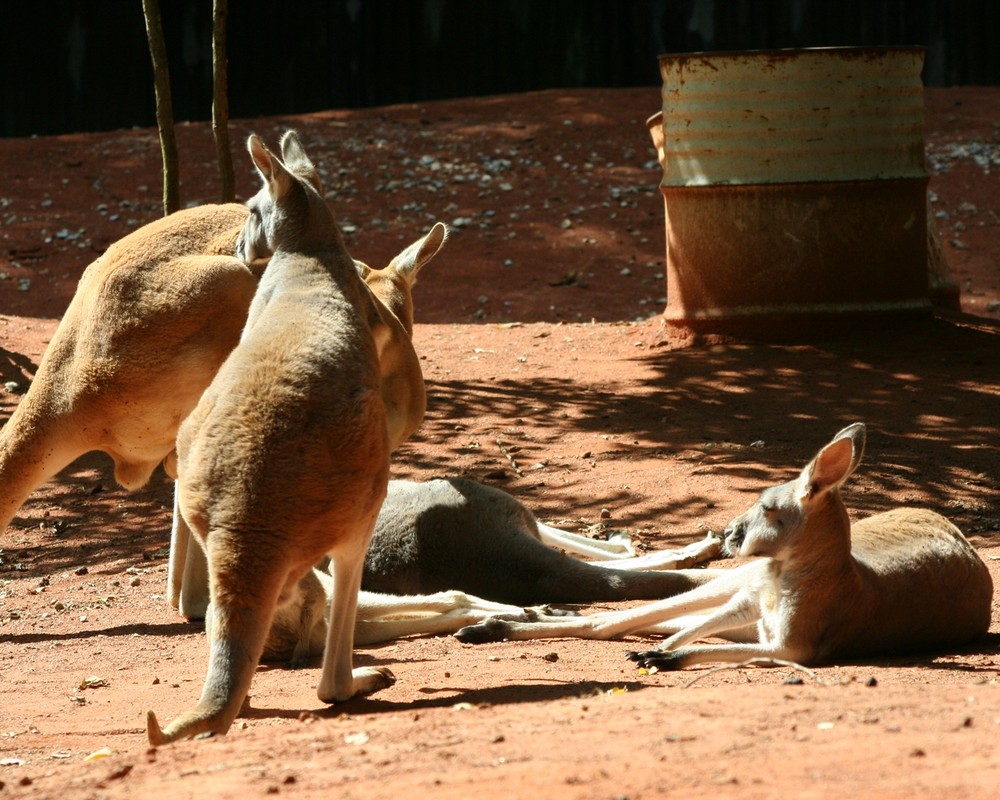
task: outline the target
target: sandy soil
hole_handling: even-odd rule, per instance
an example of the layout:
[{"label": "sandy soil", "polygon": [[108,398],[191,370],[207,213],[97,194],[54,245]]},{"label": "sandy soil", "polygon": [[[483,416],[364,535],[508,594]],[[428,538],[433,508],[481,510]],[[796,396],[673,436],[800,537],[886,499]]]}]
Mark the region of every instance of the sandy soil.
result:
[{"label": "sandy soil", "polygon": [[[663,211],[654,156],[643,121],[660,104],[656,89],[540,93],[236,123],[235,142],[252,129],[272,138],[288,124],[298,127],[320,163],[354,255],[376,264],[440,220],[454,226],[453,238],[418,285],[416,334],[430,393],[428,419],[395,460],[397,476],[466,475],[504,487],[546,518],[578,530],[600,522],[630,531],[647,548],[687,543],[723,526],[768,485],[788,478],[844,423],[862,419],[870,425],[866,460],[845,493],[856,517],[904,504],[926,505],[946,514],[965,530],[1000,583],[997,431],[1000,426],[1000,89],[929,90],[927,133],[932,199],[963,312],[879,332],[851,331],[809,343],[683,342],[663,328]],[[32,497],[0,539],[0,796],[37,798],[246,797],[276,794],[304,797],[493,796],[592,798],[839,796],[891,798],[993,797],[1000,782],[1000,607],[988,638],[960,652],[823,667],[808,675],[787,667],[642,675],[622,657],[642,641],[461,644],[450,637],[413,638],[358,651],[357,662],[390,666],[399,681],[371,698],[328,709],[315,698],[318,668],[261,667],[247,709],[228,737],[148,750],[143,725],[147,707],[168,718],[195,701],[205,672],[204,631],[179,619],[163,599],[171,487],[160,473],[146,489],[129,495],[114,485],[107,458],[96,454],[79,461]],[[154,130],[0,141],[0,370],[2,419],[25,390],[81,272],[108,244],[159,213],[158,146]],[[214,201],[216,184],[209,127],[191,124],[179,129],[185,202]],[[257,188],[239,147],[239,196]]]}]

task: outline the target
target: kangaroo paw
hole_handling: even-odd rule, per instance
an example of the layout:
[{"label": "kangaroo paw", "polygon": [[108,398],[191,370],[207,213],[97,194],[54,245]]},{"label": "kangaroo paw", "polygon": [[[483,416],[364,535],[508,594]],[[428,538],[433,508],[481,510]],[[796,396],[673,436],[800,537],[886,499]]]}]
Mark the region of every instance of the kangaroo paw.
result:
[{"label": "kangaroo paw", "polygon": [[372,667],[354,669],[354,680],[358,691],[356,696],[366,696],[395,684],[396,678],[388,668],[382,667]]},{"label": "kangaroo paw", "polygon": [[579,612],[571,609],[558,608],[548,605],[542,605],[540,606],[533,606],[525,608],[525,611],[532,615],[536,620],[540,617],[554,617],[579,616]]},{"label": "kangaroo paw", "polygon": [[463,627],[454,634],[455,638],[464,643],[479,644],[504,641],[507,635],[508,627],[506,621],[496,618],[491,618],[479,623]]},{"label": "kangaroo paw", "polygon": [[681,654],[673,651],[651,650],[642,652],[630,651],[626,653],[626,659],[635,662],[638,667],[663,671],[679,670],[682,666]]},{"label": "kangaroo paw", "polygon": [[625,553],[631,556],[636,556],[636,550],[632,543],[632,539],[629,533],[625,531],[612,531],[607,537],[608,542],[619,545]]}]

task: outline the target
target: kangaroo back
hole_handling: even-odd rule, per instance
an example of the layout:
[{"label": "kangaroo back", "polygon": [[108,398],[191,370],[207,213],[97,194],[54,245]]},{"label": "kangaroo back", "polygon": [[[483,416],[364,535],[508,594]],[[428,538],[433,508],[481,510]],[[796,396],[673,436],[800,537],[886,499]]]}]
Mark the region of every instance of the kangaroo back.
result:
[{"label": "kangaroo back", "polygon": [[244,207],[231,204],[183,210],[136,230],[113,245],[84,271],[74,296],[45,353],[30,388],[0,432],[0,529],[5,527],[32,490],[85,452],[102,449],[115,460],[117,481],[129,489],[143,485],[159,462],[172,451],[178,425],[196,404],[202,391],[237,341],[257,282],[254,274],[234,256],[235,241],[248,215]]},{"label": "kangaroo back", "polygon": [[985,634],[990,626],[993,586],[988,568],[959,529],[944,517],[928,509],[899,508],[869,517],[854,524],[852,530],[852,554],[866,583],[876,587],[867,626],[854,642],[845,641],[838,654],[877,652],[895,653],[916,652],[963,645]]}]

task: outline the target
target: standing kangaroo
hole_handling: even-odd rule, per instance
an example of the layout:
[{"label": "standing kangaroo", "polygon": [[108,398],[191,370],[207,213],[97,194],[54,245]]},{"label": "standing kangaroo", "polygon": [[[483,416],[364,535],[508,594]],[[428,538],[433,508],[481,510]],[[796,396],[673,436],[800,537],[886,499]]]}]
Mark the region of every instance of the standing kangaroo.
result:
[{"label": "standing kangaroo", "polygon": [[264,186],[248,203],[250,215],[237,244],[237,255],[250,264],[259,255],[272,255],[252,302],[243,335],[177,433],[178,495],[180,513],[207,554],[212,610],[207,620],[210,655],[205,685],[197,705],[161,729],[153,712],[147,714],[148,739],[153,746],[205,733],[226,734],[245,699],[262,653],[274,610],[321,557],[330,556],[335,583],[318,696],[329,703],[383,689],[395,680],[387,669],[352,668],[354,622],[364,556],[387,486],[391,448],[374,330],[380,321],[378,308],[346,249],[334,219],[314,184],[315,169],[293,131],[282,136],[280,160],[254,135],[247,146]]},{"label": "standing kangaroo", "polygon": [[[177,429],[238,340],[259,278],[259,264],[250,267],[235,256],[235,241],[248,215],[244,206],[229,204],[186,209],[140,228],[114,244],[85,270],[75,293],[41,361],[31,386],[0,431],[0,532],[5,528],[32,491],[84,453],[101,449],[114,459],[116,481],[129,490],[144,486],[155,468],[173,452]],[[173,458],[166,464],[172,475]]]},{"label": "standing kangaroo", "polygon": [[[386,410],[389,440],[393,450],[417,429],[425,413],[426,393],[419,361],[412,344],[413,320],[412,290],[421,268],[437,254],[445,242],[447,234],[444,224],[436,223],[428,233],[405,249],[383,269],[376,269],[358,261],[354,262],[373,298],[378,317],[373,329],[378,354],[381,380],[380,389]],[[197,545],[190,546],[190,533],[175,506],[168,575],[168,596],[172,605],[187,619],[203,619],[208,605],[208,576],[204,553]]]},{"label": "standing kangaroo", "polygon": [[[0,431],[0,531],[4,530],[32,491],[80,456],[95,449],[108,453],[114,461],[116,481],[129,490],[141,488],[161,461],[170,477],[176,477],[174,448],[178,425],[191,412],[223,361],[237,343],[266,260],[246,264],[235,256],[237,238],[249,216],[246,206],[228,203],[184,210],[143,226],[114,244],[85,270],[75,293],[43,357],[29,389]],[[395,447],[418,427],[425,409],[425,391],[419,362],[412,345],[412,288],[419,270],[440,250],[446,238],[445,226],[437,222],[429,233],[408,247],[381,270],[355,262],[377,301],[379,320],[375,327],[390,440]],[[203,617],[207,599],[207,579],[200,550],[187,547],[189,535],[175,508],[168,586],[169,600],[188,617]],[[182,585],[183,573],[195,573]]]},{"label": "standing kangaroo", "polygon": [[[864,449],[866,427],[858,422],[841,430],[791,482],[765,490],[755,504],[726,528],[726,548],[743,556],[764,556],[703,585],[671,599],[637,608],[570,619],[523,623],[491,620],[459,630],[456,637],[467,642],[514,640],[560,636],[608,639],[635,633],[673,633],[658,649],[628,654],[639,666],[676,669],[706,662],[740,662],[753,659],[782,659],[807,663],[926,651],[961,646],[983,635],[990,625],[992,584],[988,569],[961,532],[944,518],[928,510],[900,508],[862,520],[852,527],[840,493],[841,484],[857,469]],[[716,634],[735,640],[735,644],[691,645],[696,640]]]}]

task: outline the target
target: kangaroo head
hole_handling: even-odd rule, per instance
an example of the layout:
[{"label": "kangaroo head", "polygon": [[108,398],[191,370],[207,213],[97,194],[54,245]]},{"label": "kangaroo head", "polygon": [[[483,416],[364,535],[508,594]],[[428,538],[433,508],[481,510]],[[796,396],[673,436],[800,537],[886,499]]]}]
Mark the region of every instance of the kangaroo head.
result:
[{"label": "kangaroo head", "polygon": [[272,255],[278,248],[307,245],[309,237],[316,234],[330,236],[329,227],[336,227],[321,195],[321,185],[316,168],[308,157],[296,132],[289,129],[280,141],[281,158],[272,153],[258,136],[250,135],[247,145],[251,158],[262,179],[263,185],[259,192],[247,202],[249,217],[237,240],[236,256],[247,263]]},{"label": "kangaroo head", "polygon": [[398,319],[408,335],[412,336],[413,328],[413,310],[412,289],[415,284],[419,270],[438,253],[447,239],[447,227],[438,221],[426,235],[409,246],[399,254],[383,269],[372,268],[360,261],[355,261],[359,274],[379,301]]},{"label": "kangaroo head", "polygon": [[764,490],[751,508],[728,525],[725,532],[725,547],[731,555],[779,557],[807,529],[809,519],[832,502],[839,503],[839,487],[854,471],[860,462],[864,449],[866,429],[863,423],[855,423],[841,430],[792,481]]}]

